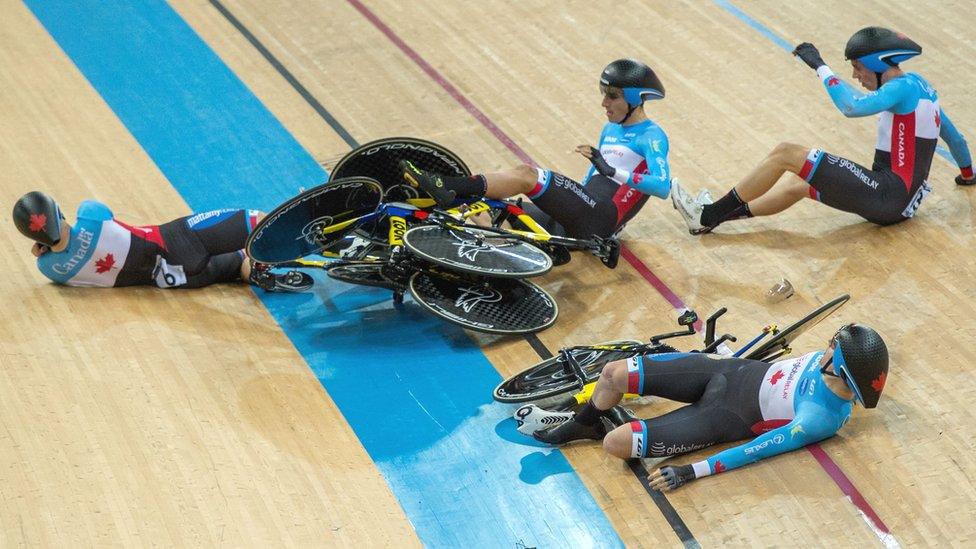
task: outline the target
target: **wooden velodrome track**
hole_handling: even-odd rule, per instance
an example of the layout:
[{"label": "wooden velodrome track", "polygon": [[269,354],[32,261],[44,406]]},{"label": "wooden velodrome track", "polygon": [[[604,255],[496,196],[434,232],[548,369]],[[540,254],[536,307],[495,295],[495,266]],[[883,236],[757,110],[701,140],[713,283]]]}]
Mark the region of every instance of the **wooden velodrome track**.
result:
[{"label": "wooden velodrome track", "polygon": [[[970,38],[974,14],[967,2],[916,2],[889,13],[885,2],[791,4],[756,2],[425,2],[422,7],[389,0],[344,1],[228,0],[174,0],[170,5],[314,158],[329,166],[350,144],[393,135],[423,136],[452,148],[478,172],[506,167],[526,158],[568,174],[581,175],[587,164],[571,148],[595,139],[604,121],[595,79],[607,61],[627,55],[648,61],[666,83],[667,100],[651,104],[647,113],[669,133],[672,172],[692,190],[724,191],[779,141],[803,142],[869,163],[874,141],[873,120],[845,120],[832,106],[813,74],[772,40],[814,41],[837,73],[847,77],[842,48],[852,31],[872,23],[897,28],[923,45],[925,53],[905,67],[925,75],[939,90],[941,105],[974,144],[976,110],[970,101],[976,48]],[[9,270],[2,284],[0,334],[0,545],[437,545],[441,538],[426,538],[374,463],[336,404],[252,291],[233,285],[183,292],[136,289],[101,291],[55,287],[37,272],[26,242],[7,221],[0,230],[0,257]],[[629,546],[717,545],[970,545],[976,542],[976,459],[972,333],[976,311],[976,190],[955,187],[953,165],[936,157],[930,176],[934,190],[913,221],[882,229],[810,202],[775,218],[725,225],[717,234],[691,238],[670,202],[652,200],[623,235],[628,250],[683,302],[705,314],[727,305],[724,328],[745,339],[769,321],[787,322],[843,292],[854,296],[844,310],[797,342],[800,350],[820,346],[840,323],[858,320],[873,324],[888,340],[893,362],[885,397],[875,411],[858,410],[850,423],[816,452],[800,451],[696,482],[655,501],[626,466],[594,445],[573,446],[563,452],[623,543]],[[86,197],[105,201],[121,219],[149,223],[185,215],[190,208],[150,156],[38,20],[21,1],[0,0],[0,190],[5,205],[35,187],[53,193],[69,213]],[[598,340],[641,337],[673,327],[674,307],[629,261],[609,272],[591,258],[580,256],[542,280],[560,303],[560,321],[538,337],[547,348]],[[539,359],[527,341],[471,335],[500,374],[508,375]],[[765,304],[762,293],[783,275],[793,282],[798,295],[778,305]],[[291,83],[254,45],[255,40],[294,78]],[[453,95],[416,62],[420,58],[451,87]],[[859,495],[842,486],[832,464],[844,472]],[[661,414],[669,405],[654,402],[640,412]],[[493,131],[471,114],[474,109],[497,126]],[[496,546],[515,546],[520,541],[499,535]],[[708,455],[702,452],[675,460],[682,464]],[[617,543],[611,538],[578,544]]]}]

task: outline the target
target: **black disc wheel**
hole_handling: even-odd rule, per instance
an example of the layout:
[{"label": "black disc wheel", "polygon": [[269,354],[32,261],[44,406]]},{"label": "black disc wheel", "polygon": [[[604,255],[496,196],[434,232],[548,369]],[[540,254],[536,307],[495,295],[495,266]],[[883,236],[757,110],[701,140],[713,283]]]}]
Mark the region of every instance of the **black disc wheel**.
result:
[{"label": "black disc wheel", "polygon": [[553,262],[550,256],[539,248],[508,235],[477,227],[450,228],[434,225],[424,225],[408,230],[403,239],[407,249],[425,260],[452,270],[492,277],[513,278],[525,278],[544,274],[552,268]]},{"label": "black disc wheel", "polygon": [[538,286],[525,280],[472,277],[457,273],[428,271],[415,273],[409,280],[409,290],[415,300],[435,315],[475,331],[499,334],[517,334],[537,332],[553,324],[559,311],[552,297]]}]

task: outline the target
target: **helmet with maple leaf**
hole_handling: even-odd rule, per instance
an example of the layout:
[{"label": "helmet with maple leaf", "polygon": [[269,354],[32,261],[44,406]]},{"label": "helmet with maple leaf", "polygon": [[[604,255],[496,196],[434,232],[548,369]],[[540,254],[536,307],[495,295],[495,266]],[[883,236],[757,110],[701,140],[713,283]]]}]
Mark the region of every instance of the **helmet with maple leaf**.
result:
[{"label": "helmet with maple leaf", "polygon": [[888,350],[881,336],[872,328],[857,324],[849,324],[839,329],[833,337],[834,349],[832,359],[835,373],[843,379],[854,393],[856,399],[866,408],[876,408],[885,384],[889,365]]},{"label": "helmet with maple leaf", "polygon": [[61,222],[64,218],[57,203],[49,196],[39,191],[32,191],[21,197],[14,206],[13,213],[14,224],[23,235],[39,243],[50,247],[58,244],[61,238]]}]

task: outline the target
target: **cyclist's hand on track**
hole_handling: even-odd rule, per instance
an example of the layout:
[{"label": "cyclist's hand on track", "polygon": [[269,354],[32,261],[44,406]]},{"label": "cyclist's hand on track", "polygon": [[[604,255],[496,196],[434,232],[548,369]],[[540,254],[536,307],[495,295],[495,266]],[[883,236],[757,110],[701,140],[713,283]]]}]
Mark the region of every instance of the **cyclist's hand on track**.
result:
[{"label": "cyclist's hand on track", "polygon": [[810,67],[815,70],[819,69],[819,67],[826,65],[815,46],[810,43],[805,42],[800,44],[794,49],[792,53],[799,58]]},{"label": "cyclist's hand on track", "polygon": [[654,471],[649,477],[649,483],[652,488],[661,491],[669,491],[679,487],[695,479],[696,476],[692,465],[671,466],[665,466]]},{"label": "cyclist's hand on track", "polygon": [[49,247],[40,243],[35,243],[32,248],[31,252],[35,257],[39,257],[51,250]]},{"label": "cyclist's hand on track", "polygon": [[579,153],[590,160],[597,172],[606,177],[612,177],[616,173],[616,169],[609,165],[599,150],[589,145],[579,145],[575,151]]}]

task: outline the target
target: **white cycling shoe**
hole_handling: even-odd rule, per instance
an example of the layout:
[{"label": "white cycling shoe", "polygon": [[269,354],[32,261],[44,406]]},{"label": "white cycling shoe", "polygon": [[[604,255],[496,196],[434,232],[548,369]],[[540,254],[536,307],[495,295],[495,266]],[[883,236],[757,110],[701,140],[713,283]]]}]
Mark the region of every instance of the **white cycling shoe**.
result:
[{"label": "white cycling shoe", "polygon": [[672,180],[671,197],[674,208],[679,212],[687,224],[690,234],[696,235],[709,232],[712,228],[706,226],[701,223],[701,217],[704,205],[712,203],[712,198],[709,192],[706,190],[701,191],[697,197],[692,197],[680,184],[677,180]]}]

